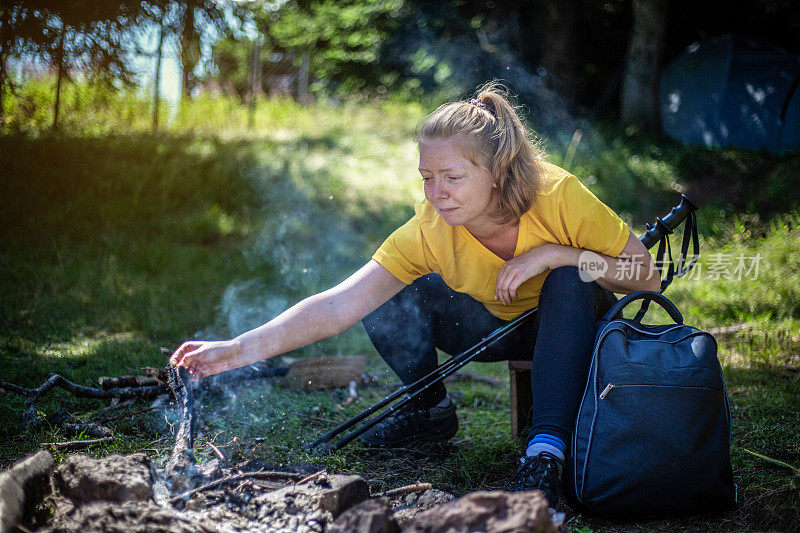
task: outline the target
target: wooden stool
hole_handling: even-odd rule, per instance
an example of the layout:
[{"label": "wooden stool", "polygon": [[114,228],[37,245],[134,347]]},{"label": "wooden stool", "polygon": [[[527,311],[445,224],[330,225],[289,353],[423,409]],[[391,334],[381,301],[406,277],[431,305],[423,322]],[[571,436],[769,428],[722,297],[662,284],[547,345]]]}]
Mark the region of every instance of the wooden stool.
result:
[{"label": "wooden stool", "polygon": [[510,380],[510,397],[511,427],[512,435],[516,437],[520,435],[524,428],[530,424],[532,411],[531,372],[531,361],[509,361],[508,364]]}]

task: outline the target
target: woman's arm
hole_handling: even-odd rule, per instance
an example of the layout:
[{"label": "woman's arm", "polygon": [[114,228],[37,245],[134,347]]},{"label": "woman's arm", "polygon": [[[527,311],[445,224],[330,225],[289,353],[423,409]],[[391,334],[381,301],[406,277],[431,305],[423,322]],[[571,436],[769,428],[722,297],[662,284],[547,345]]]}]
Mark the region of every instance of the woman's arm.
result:
[{"label": "woman's arm", "polygon": [[594,269],[585,269],[600,286],[613,292],[628,293],[640,290],[648,290],[657,291],[660,286],[660,274],[649,252],[637,237],[631,232],[623,250],[617,258],[561,244],[547,244],[533,249],[506,262],[498,275],[496,283],[496,299],[508,305],[517,295],[516,291],[525,281],[548,270],[564,266],[574,266],[585,267],[587,260],[600,264]]},{"label": "woman's arm", "polygon": [[372,260],[337,286],[303,300],[265,324],[227,341],[187,341],[170,358],[170,364],[187,367],[194,379],[240,367],[290,351],[338,334],[350,328],[406,286],[376,261]]}]

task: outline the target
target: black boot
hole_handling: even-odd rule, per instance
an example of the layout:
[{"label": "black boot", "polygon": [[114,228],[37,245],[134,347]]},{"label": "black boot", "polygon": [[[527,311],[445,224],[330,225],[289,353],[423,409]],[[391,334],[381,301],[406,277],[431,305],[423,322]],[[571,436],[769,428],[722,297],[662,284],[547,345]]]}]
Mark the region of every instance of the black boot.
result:
[{"label": "black boot", "polygon": [[526,456],[520,459],[520,465],[512,480],[511,490],[515,492],[533,490],[541,490],[547,499],[551,508],[557,509],[560,503],[560,494],[561,478],[564,465],[563,460],[551,453],[544,451],[535,456]]},{"label": "black boot", "polygon": [[367,445],[375,447],[392,447],[415,441],[437,442],[447,440],[456,434],[458,426],[454,403],[450,400],[448,405],[444,407],[435,406],[426,408],[410,404],[403,408],[397,413],[391,415],[381,422],[361,435],[360,439]]}]

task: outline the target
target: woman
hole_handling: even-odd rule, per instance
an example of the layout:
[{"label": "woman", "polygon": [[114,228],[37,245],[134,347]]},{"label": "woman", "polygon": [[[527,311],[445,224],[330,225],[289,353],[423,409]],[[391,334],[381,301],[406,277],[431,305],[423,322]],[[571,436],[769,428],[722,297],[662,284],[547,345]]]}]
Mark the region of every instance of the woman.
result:
[{"label": "woman", "polygon": [[[615,291],[658,290],[659,276],[648,252],[623,221],[565,170],[543,162],[503,89],[491,82],[479,89],[476,99],[443,105],[421,123],[417,138],[426,200],[416,205],[416,215],[387,239],[366,265],[336,287],[305,299],[262,326],[227,341],[187,341],[172,355],[171,364],[187,367],[195,379],[253,363],[341,333],[362,320],[375,347],[404,383],[411,383],[436,368],[436,348],[456,355],[526,310],[539,306],[536,318],[483,353],[480,360],[532,359],[533,420],[529,443],[514,481],[514,490],[542,489],[554,508],[558,500],[561,472],[575,414],[587,375],[596,321]],[[455,408],[441,383],[416,396],[410,406],[364,434],[362,439],[372,446],[393,446],[414,440],[446,440],[457,432]],[[589,279],[577,267],[588,252],[601,266]]]}]

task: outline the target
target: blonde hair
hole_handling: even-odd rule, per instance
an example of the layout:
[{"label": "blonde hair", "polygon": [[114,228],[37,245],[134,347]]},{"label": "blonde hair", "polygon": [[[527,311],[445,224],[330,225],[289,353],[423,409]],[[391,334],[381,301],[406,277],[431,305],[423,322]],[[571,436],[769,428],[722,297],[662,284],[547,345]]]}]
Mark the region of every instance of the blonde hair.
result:
[{"label": "blonde hair", "polygon": [[528,135],[520,117],[505,87],[493,81],[479,87],[475,97],[467,101],[452,102],[441,106],[421,122],[417,129],[416,142],[420,144],[426,141],[454,138],[465,156],[474,164],[485,168],[491,172],[499,191],[499,210],[495,217],[499,223],[518,222],[524,213],[528,211],[541,186],[541,151]]}]

